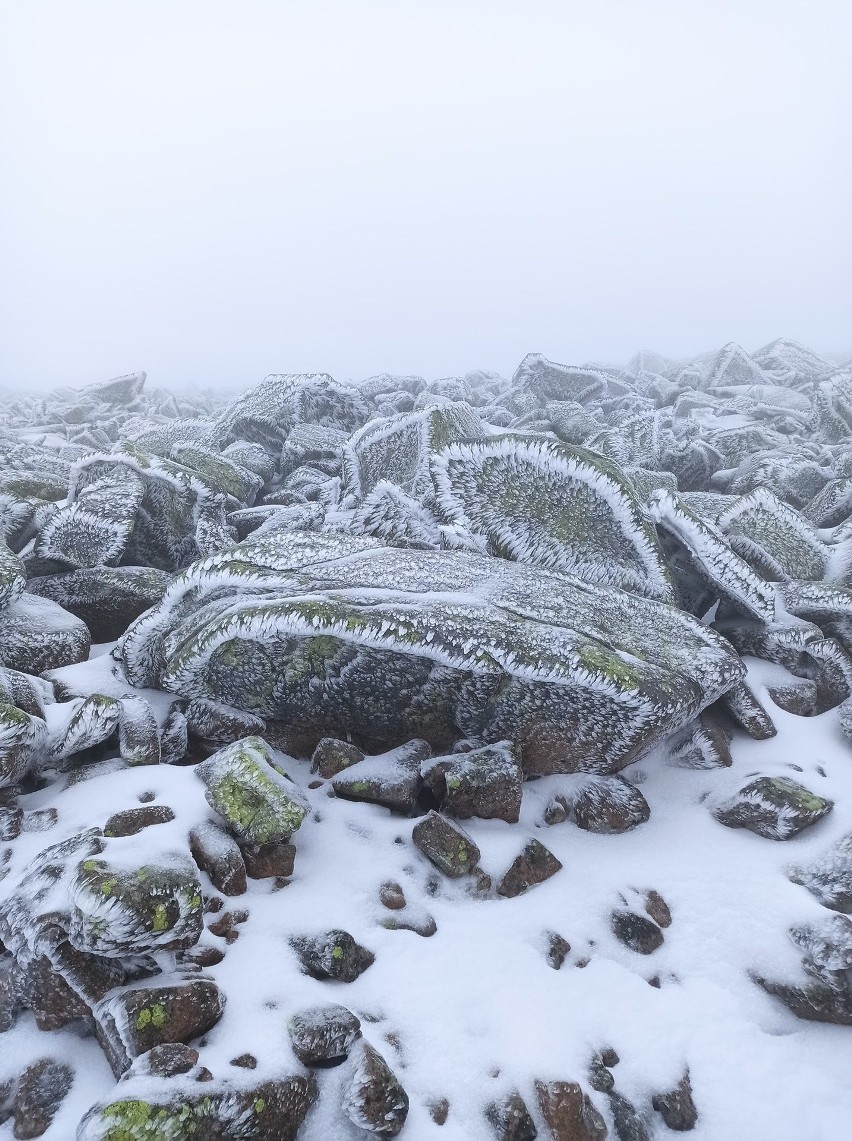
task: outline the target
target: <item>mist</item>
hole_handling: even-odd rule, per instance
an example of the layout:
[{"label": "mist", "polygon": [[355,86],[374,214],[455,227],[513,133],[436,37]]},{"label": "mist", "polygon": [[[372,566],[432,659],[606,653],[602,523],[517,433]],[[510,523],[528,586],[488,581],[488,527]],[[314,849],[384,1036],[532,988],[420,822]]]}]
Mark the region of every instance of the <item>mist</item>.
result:
[{"label": "mist", "polygon": [[482,366],[508,375],[530,350],[560,361],[623,360],[644,346],[677,358],[736,340],[751,350],[782,334],[824,351],[849,348],[852,169],[851,6],[844,1],[700,3],[612,0],[544,2],[278,2],[30,0],[3,6],[0,50],[2,267],[0,271],[0,386],[22,389],[78,384],[142,368],[162,385],[247,386],[269,371],[327,371],[342,380],[384,371],[443,376]]}]

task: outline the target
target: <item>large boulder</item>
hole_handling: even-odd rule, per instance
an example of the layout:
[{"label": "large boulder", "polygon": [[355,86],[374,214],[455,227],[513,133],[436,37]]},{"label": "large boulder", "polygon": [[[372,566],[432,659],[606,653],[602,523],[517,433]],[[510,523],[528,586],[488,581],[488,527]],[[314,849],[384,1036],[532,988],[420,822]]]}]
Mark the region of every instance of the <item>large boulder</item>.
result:
[{"label": "large boulder", "polygon": [[399,550],[368,539],[326,533],[278,532],[200,560],[173,581],[160,604],[138,619],[119,642],[118,654],[128,680],[134,685],[160,687],[185,697],[204,697],[284,722],[314,738],[352,733],[390,747],[419,736],[438,750],[462,737],[517,743],[527,772],[617,771],[743,679],[744,667],[730,646],[716,633],[672,606],[548,571],[466,552]]}]

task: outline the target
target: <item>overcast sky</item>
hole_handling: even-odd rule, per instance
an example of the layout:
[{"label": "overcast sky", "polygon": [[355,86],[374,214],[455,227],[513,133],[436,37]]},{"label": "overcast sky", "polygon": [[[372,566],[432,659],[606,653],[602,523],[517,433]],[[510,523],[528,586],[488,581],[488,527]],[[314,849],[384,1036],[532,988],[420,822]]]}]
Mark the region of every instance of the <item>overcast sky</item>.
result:
[{"label": "overcast sky", "polygon": [[848,0],[20,0],[0,0],[0,229],[0,386],[78,384],[144,367],[154,384],[250,384],[269,371],[328,371],[342,379],[386,371],[442,376],[485,366],[509,375],[524,354],[537,350],[559,361],[626,360],[641,346],[679,357],[736,340],[753,349],[781,334],[826,351],[852,348],[852,2]]}]

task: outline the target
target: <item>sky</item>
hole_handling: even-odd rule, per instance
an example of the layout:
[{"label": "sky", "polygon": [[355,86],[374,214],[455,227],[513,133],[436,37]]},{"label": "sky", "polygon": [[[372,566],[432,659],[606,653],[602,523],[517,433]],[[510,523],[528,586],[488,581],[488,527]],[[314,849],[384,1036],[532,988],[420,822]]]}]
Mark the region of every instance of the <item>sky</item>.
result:
[{"label": "sky", "polygon": [[684,357],[736,340],[751,350],[783,334],[823,351],[852,349],[852,4],[847,0],[96,0],[0,0],[0,386],[26,390],[84,383],[143,368],[160,385],[247,386],[270,372],[326,371],[343,380],[387,371],[437,377],[485,367],[509,375],[528,351],[566,363],[594,360],[623,363],[640,347]]}]

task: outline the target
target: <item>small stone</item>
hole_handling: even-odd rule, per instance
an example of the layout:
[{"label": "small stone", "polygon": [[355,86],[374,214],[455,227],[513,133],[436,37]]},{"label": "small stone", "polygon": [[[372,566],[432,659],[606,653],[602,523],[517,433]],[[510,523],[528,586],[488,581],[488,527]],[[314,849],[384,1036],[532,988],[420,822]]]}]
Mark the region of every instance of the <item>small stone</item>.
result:
[{"label": "small stone", "polygon": [[290,942],[306,973],[317,979],[332,979],[350,984],[374,963],[376,956],[357,942],[347,931],[334,930],[315,937],[294,937]]},{"label": "small stone", "polygon": [[139,1057],[134,1069],[141,1064],[147,1072],[163,1077],[172,1077],[190,1072],[198,1064],[199,1054],[197,1050],[183,1043],[169,1042],[155,1046]]},{"label": "small stone", "polygon": [[10,841],[16,839],[20,834],[22,829],[23,811],[20,807],[13,806],[11,807],[0,807],[0,841]]},{"label": "small stone", "polygon": [[352,1012],[340,1005],[329,1005],[303,1010],[294,1015],[287,1024],[294,1053],[304,1065],[312,1067],[330,1067],[342,1063],[348,1055],[353,1044],[361,1035],[360,1021]]},{"label": "small stone", "polygon": [[431,756],[431,749],[425,741],[413,740],[403,746],[378,756],[368,757],[352,766],[332,780],[332,786],[336,795],[343,799],[377,804],[404,815],[411,815],[414,811],[422,783],[420,772],[422,762]]},{"label": "small stone", "polygon": [[353,1049],[347,1063],[351,1069],[343,1091],[343,1108],[348,1117],[357,1127],[381,1136],[397,1136],[404,1126],[409,1111],[409,1099],[401,1084],[382,1056],[372,1047],[361,1039]]},{"label": "small stone", "polygon": [[650,919],[627,910],[615,910],[611,915],[611,929],[620,942],[633,951],[645,955],[651,954],[661,946],[664,940],[664,936],[658,925]]},{"label": "small stone", "polygon": [[201,698],[194,698],[187,703],[184,713],[189,733],[215,748],[233,743],[253,735],[263,735],[266,723],[258,716],[221,703]]},{"label": "small stone", "polygon": [[606,834],[620,834],[628,831],[647,821],[650,816],[650,807],[641,792],[621,776],[609,776],[587,780],[579,789],[573,799],[574,822],[582,829],[593,833]]},{"label": "small stone", "polygon": [[514,898],[555,875],[564,865],[543,845],[537,839],[531,839],[507,871],[498,887],[498,894],[507,898]]},{"label": "small stone", "polygon": [[126,837],[136,835],[144,829],[154,825],[166,823],[175,819],[174,813],[169,807],[161,805],[151,805],[142,808],[126,810],[112,815],[104,826],[104,835],[108,837]]},{"label": "small stone", "polygon": [[543,818],[544,823],[548,825],[554,825],[565,822],[569,817],[569,804],[565,797],[556,795],[549,803],[545,810]]},{"label": "small stone", "polygon": [[450,1106],[448,1099],[444,1098],[439,1098],[428,1103],[429,1114],[433,1122],[437,1125],[441,1126],[445,1124],[448,1118]]},{"label": "small stone", "polygon": [[198,867],[207,874],[216,890],[228,896],[242,895],[247,889],[246,866],[243,855],[237,843],[223,828],[211,821],[207,821],[193,828],[189,835],[190,851]]},{"label": "small stone", "polygon": [[240,924],[246,921],[249,913],[245,911],[225,911],[216,921],[208,925],[208,931],[215,936],[224,938],[229,945],[235,942],[239,936],[237,928]]},{"label": "small stone", "polygon": [[689,1073],[688,1069],[675,1088],[667,1093],[657,1094],[652,1097],[652,1108],[660,1114],[666,1126],[673,1131],[689,1131],[693,1129],[698,1119],[698,1114],[693,1098]]},{"label": "small stone", "polygon": [[667,904],[660,894],[654,890],[650,890],[645,895],[645,908],[648,914],[660,928],[667,928],[671,925],[672,919],[671,913]]},{"label": "small stone", "polygon": [[813,716],[817,711],[818,692],[816,684],[811,680],[801,679],[801,680],[774,687],[768,689],[769,696],[778,707],[792,714],[805,717]]},{"label": "small stone", "polygon": [[486,819],[501,819],[511,823],[518,822],[521,807],[523,772],[517,756],[516,747],[508,740],[491,745],[436,759],[424,767],[425,778],[442,811],[453,818],[466,819],[474,817]]},{"label": "small stone", "polygon": [[180,958],[181,962],[195,965],[201,968],[211,967],[216,965],[224,959],[224,953],[220,948],[209,945],[203,945],[199,944],[181,953]]},{"label": "small stone", "polygon": [[536,1092],[541,1114],[554,1141],[605,1141],[607,1130],[604,1120],[589,1098],[576,1082],[555,1081],[547,1083],[536,1082]]},{"label": "small stone", "polygon": [[414,843],[433,865],[450,878],[459,878],[471,872],[478,864],[480,857],[480,851],[471,838],[459,828],[435,811],[430,811],[428,815],[413,828],[412,837]]},{"label": "small stone", "polygon": [[823,818],[833,807],[833,802],[817,796],[801,785],[786,777],[760,777],[747,784],[732,798],[714,809],[713,815],[721,823],[732,828],[745,828],[762,837],[786,841]]},{"label": "small stone", "polygon": [[571,949],[570,943],[560,935],[554,932],[549,932],[547,938],[547,951],[546,955],[549,966],[555,970],[559,970],[564,963],[567,956]]},{"label": "small stone", "polygon": [[803,866],[790,869],[789,876],[792,881],[807,888],[824,907],[846,914],[852,914],[852,832],[839,840],[820,856]]},{"label": "small stone", "polygon": [[402,910],[406,905],[406,900],[402,887],[397,883],[393,881],[388,881],[381,885],[379,896],[381,903],[387,908],[391,910]]},{"label": "small stone", "polygon": [[598,1057],[602,1065],[610,1069],[618,1064],[620,1060],[619,1056],[613,1048],[609,1047],[605,1047],[599,1052]]},{"label": "small stone", "polygon": [[311,773],[315,772],[325,779],[330,779],[349,767],[364,759],[364,753],[355,746],[347,742],[333,738],[323,738],[316,746],[311,759]]},{"label": "small stone", "polygon": [[600,1057],[596,1057],[590,1062],[588,1074],[589,1083],[596,1092],[607,1093],[611,1092],[614,1087],[614,1078],[613,1076]]},{"label": "small stone", "polygon": [[230,1065],[243,1069],[254,1070],[257,1066],[257,1059],[252,1053],[244,1053],[230,1060]]},{"label": "small stone", "polygon": [[390,930],[405,930],[410,931],[422,937],[432,937],[437,931],[437,925],[433,916],[426,912],[416,912],[408,908],[403,912],[396,912],[382,920],[380,925],[384,928]]},{"label": "small stone", "polygon": [[258,846],[245,846],[242,851],[246,872],[250,878],[256,879],[280,877],[285,878],[293,875],[296,852],[294,845],[286,841],[280,841]]},{"label": "small stone", "polygon": [[527,1107],[519,1093],[514,1092],[491,1103],[485,1109],[485,1116],[491,1126],[498,1141],[533,1141],[539,1135]]},{"label": "small stone", "polygon": [[74,1075],[70,1067],[52,1059],[42,1059],[26,1068],[19,1080],[12,1107],[14,1119],[14,1137],[20,1141],[42,1136],[50,1126],[73,1083]]}]

